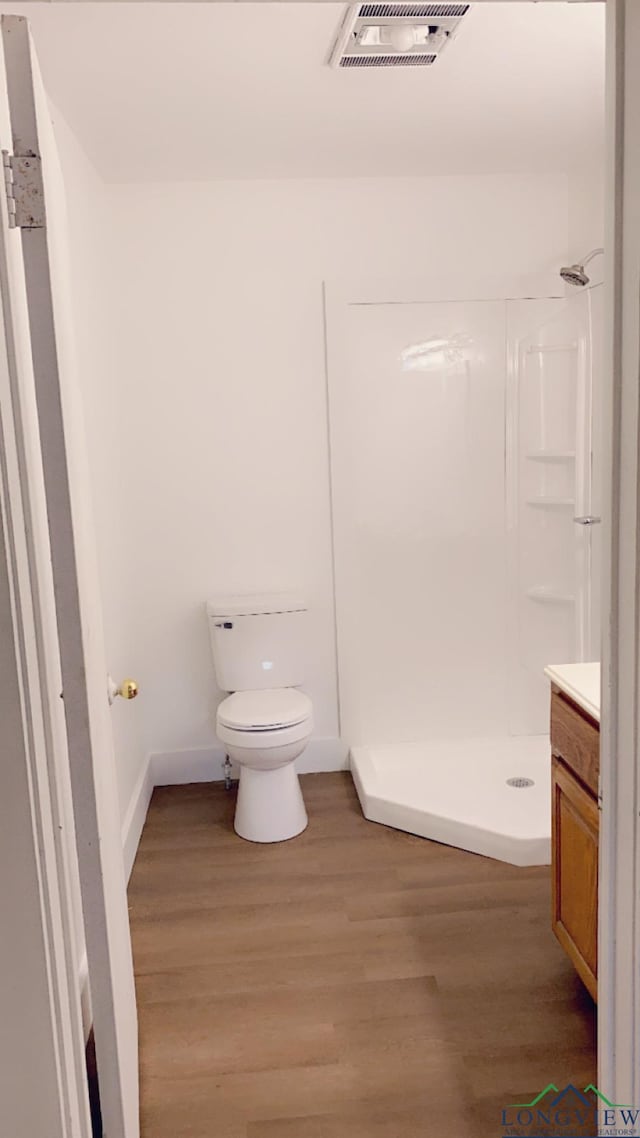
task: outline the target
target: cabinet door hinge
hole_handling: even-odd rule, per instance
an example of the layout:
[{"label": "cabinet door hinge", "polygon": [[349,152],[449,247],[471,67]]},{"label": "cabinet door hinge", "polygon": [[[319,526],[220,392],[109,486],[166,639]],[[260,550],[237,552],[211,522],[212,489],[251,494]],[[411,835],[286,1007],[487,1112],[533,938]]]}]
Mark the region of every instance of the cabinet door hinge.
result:
[{"label": "cabinet door hinge", "polygon": [[10,228],[43,228],[45,224],[45,212],[41,165],[41,158],[32,155],[16,156],[3,149],[2,157]]}]

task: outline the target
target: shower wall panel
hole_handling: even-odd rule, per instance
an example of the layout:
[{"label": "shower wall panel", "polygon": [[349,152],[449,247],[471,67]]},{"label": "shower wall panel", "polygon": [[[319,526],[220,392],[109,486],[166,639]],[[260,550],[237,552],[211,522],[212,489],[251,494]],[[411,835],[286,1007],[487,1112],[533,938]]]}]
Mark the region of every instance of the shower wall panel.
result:
[{"label": "shower wall panel", "polygon": [[564,300],[507,302],[507,324],[510,361],[507,384],[507,515],[509,539],[509,578],[511,595],[509,638],[511,661],[508,673],[509,731],[516,735],[548,732],[549,699],[548,684],[542,671],[547,663],[592,659],[592,528],[575,520],[593,514],[592,441],[592,354],[589,295],[583,290]]},{"label": "shower wall panel", "polygon": [[474,302],[350,305],[343,329],[339,369],[330,369],[330,412],[339,672],[342,733],[348,743],[402,742],[447,736],[504,735],[507,729],[506,691],[508,604],[505,511],[505,399],[506,377],[505,304],[499,300]]},{"label": "shower wall panel", "polygon": [[330,358],[329,397],[339,683],[342,736],[350,746],[460,737],[492,738],[548,732],[548,685],[542,673],[545,664],[597,657],[599,630],[599,529],[575,524],[574,517],[599,512],[599,448],[592,445],[592,386],[597,410],[601,368],[595,367],[601,326],[601,292],[594,290],[563,299],[349,304],[342,314],[339,330],[329,325]]}]

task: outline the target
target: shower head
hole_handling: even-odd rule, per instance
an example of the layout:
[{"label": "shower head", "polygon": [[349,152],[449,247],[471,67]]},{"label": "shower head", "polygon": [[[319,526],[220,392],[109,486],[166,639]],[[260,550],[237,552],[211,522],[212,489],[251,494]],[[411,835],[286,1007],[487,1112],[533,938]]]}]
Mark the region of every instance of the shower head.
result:
[{"label": "shower head", "polygon": [[585,270],[585,266],[597,255],[604,253],[604,248],[598,248],[591,251],[581,262],[566,266],[561,267],[560,274],[562,280],[566,283],[576,287],[583,287],[590,283],[590,278]]},{"label": "shower head", "polygon": [[584,287],[589,283],[590,279],[585,270],[583,265],[577,264],[569,266],[565,266],[560,269],[560,276],[565,283],[578,287]]}]

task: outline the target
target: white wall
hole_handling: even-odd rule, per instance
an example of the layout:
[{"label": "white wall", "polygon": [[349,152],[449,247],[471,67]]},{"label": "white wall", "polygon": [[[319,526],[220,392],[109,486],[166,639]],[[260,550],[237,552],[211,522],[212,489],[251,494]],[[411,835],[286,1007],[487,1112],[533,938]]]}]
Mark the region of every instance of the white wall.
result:
[{"label": "white wall", "polygon": [[[110,239],[116,252],[114,290],[110,302],[108,391],[93,388],[89,429],[95,448],[106,597],[126,588],[126,636],[143,690],[139,703],[145,752],[197,751],[183,757],[185,777],[210,756],[214,741],[212,713],[216,696],[203,605],[213,591],[302,587],[312,608],[307,688],[314,699],[317,737],[334,741],[338,735],[322,294],[323,279],[428,276],[433,280],[460,271],[493,276],[553,271],[567,256],[567,180],[560,175],[341,181],[230,182],[109,187]],[[309,753],[311,764],[339,762],[335,741]]]}]

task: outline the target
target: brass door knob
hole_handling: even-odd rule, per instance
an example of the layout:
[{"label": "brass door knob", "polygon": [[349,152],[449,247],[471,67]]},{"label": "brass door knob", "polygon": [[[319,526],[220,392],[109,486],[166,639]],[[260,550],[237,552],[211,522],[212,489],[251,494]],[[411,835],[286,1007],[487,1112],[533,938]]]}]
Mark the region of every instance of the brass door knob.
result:
[{"label": "brass door knob", "polygon": [[127,700],[137,697],[139,690],[137,682],[131,678],[123,680],[118,689],[118,695]]},{"label": "brass door knob", "polygon": [[130,678],[124,680],[118,685],[109,675],[108,680],[108,694],[109,702],[111,705],[118,696],[126,700],[131,700],[137,697],[139,693],[139,687],[137,681]]}]

